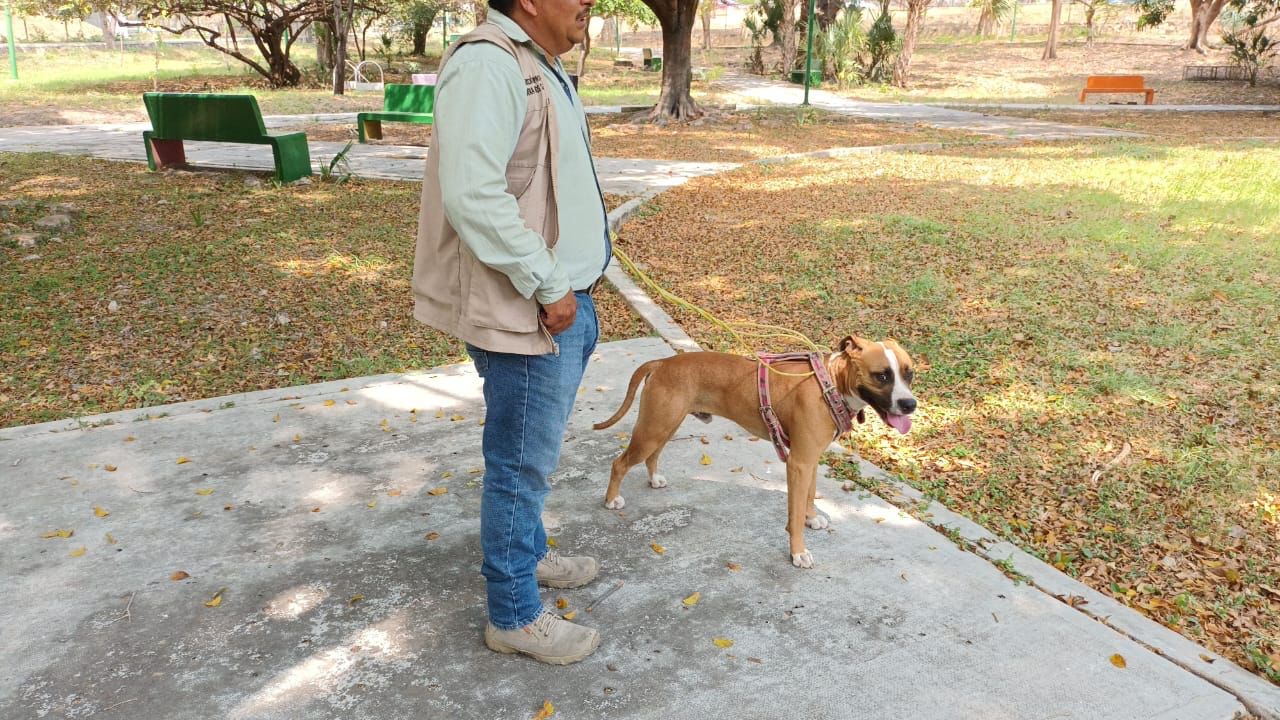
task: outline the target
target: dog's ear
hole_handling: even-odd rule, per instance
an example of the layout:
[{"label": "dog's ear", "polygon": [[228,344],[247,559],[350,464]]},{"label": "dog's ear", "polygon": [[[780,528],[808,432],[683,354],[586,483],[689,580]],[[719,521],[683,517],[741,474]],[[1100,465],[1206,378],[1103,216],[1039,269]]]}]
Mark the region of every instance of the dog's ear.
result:
[{"label": "dog's ear", "polygon": [[865,343],[855,336],[850,335],[845,337],[840,341],[839,350],[851,356],[859,354],[865,349]]}]

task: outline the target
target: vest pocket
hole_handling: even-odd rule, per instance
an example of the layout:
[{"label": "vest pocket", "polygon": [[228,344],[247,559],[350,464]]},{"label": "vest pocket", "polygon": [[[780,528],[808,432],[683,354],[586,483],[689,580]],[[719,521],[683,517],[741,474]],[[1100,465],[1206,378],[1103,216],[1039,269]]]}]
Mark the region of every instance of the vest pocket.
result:
[{"label": "vest pocket", "polygon": [[468,253],[464,265],[464,285],[466,289],[462,314],[465,322],[479,327],[517,333],[533,333],[538,331],[538,306],[535,300],[524,298],[515,288],[505,274],[484,265]]}]

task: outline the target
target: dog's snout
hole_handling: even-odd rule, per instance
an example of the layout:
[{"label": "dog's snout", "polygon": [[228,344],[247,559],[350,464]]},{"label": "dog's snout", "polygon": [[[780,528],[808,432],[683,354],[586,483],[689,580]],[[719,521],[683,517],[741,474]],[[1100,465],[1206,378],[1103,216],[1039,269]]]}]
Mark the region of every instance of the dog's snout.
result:
[{"label": "dog's snout", "polygon": [[917,409],[917,401],[913,398],[903,398],[898,401],[898,405],[903,414],[911,414]]}]

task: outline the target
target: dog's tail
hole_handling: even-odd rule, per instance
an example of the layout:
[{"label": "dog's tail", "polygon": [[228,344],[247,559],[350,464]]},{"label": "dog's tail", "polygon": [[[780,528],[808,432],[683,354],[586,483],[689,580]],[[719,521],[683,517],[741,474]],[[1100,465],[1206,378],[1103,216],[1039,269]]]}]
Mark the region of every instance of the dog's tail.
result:
[{"label": "dog's tail", "polygon": [[602,422],[593,425],[593,429],[598,430],[610,427],[622,418],[628,411],[632,403],[638,387],[641,383],[666,360],[662,358],[644,363],[635,370],[630,380],[626,395],[622,405],[613,416]]}]

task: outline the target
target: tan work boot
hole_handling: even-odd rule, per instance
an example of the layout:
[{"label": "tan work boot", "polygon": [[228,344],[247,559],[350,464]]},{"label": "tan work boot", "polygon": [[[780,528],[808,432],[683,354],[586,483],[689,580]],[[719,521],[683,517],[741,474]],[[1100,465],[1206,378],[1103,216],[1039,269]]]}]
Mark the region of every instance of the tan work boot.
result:
[{"label": "tan work boot", "polygon": [[511,630],[500,630],[491,623],[487,624],[484,635],[486,645],[492,650],[503,654],[523,653],[541,662],[557,665],[565,665],[580,661],[595,651],[599,644],[599,633],[595,630],[569,622],[544,609],[543,613],[532,623],[524,627]]},{"label": "tan work boot", "polygon": [[541,585],[556,588],[576,588],[587,584],[596,577],[600,565],[593,557],[564,557],[552,549],[537,563],[536,574],[537,582]]}]

